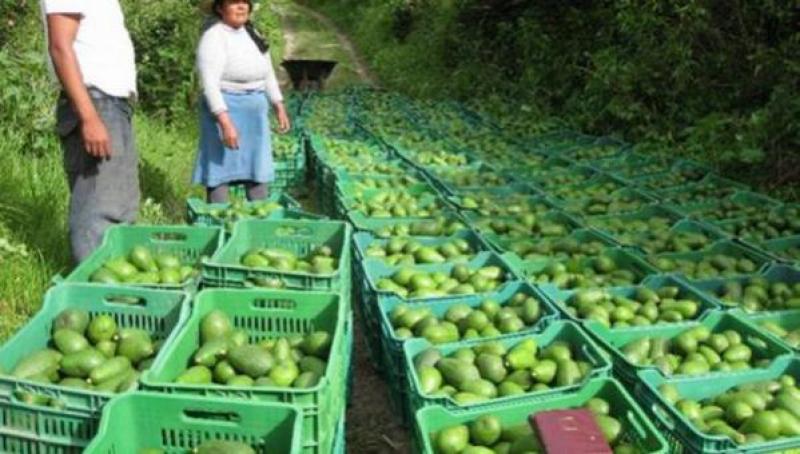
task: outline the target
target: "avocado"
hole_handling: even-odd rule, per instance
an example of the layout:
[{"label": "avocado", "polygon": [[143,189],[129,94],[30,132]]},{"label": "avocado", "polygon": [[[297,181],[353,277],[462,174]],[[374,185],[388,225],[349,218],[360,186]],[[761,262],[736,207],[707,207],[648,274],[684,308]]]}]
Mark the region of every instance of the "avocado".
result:
[{"label": "avocado", "polygon": [[65,355],[76,353],[89,347],[89,342],[83,335],[70,329],[58,329],[53,335],[53,343],[59,351]]},{"label": "avocado", "polygon": [[88,326],[90,321],[90,317],[87,311],[75,308],[69,308],[60,312],[53,323],[53,331],[55,332],[61,329],[68,329],[80,334],[83,334]]},{"label": "avocado", "polygon": [[227,360],[239,373],[250,376],[251,378],[255,379],[268,374],[275,365],[275,361],[271,353],[255,345],[243,345],[245,346],[234,347],[229,350],[227,354]]}]

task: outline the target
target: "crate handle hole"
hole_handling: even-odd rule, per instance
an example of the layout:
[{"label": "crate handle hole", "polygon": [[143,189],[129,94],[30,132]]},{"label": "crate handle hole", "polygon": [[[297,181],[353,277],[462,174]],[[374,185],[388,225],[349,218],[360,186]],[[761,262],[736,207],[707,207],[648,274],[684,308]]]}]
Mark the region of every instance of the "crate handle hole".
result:
[{"label": "crate handle hole", "polygon": [[185,418],[191,420],[237,423],[241,422],[241,417],[238,413],[223,411],[215,411],[196,409],[188,409],[183,412]]},{"label": "crate handle hole", "polygon": [[188,236],[184,233],[176,232],[156,232],[151,235],[150,239],[155,242],[185,242],[188,240]]},{"label": "crate handle hole", "polygon": [[314,235],[313,229],[306,227],[284,227],[276,230],[276,236],[305,237],[310,237]]},{"label": "crate handle hole", "polygon": [[146,299],[142,297],[133,296],[129,295],[112,295],[105,296],[104,302],[108,304],[114,304],[128,306],[145,306],[147,303]]},{"label": "crate handle hole", "polygon": [[293,310],[297,308],[297,302],[293,300],[287,299],[276,299],[260,298],[252,301],[251,305],[254,309],[267,310]]}]

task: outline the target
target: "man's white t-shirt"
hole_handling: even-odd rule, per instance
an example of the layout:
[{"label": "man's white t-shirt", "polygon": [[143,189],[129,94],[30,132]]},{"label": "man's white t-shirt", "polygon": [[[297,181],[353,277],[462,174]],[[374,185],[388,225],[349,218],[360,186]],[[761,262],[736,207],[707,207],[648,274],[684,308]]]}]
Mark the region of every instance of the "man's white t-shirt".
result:
[{"label": "man's white t-shirt", "polygon": [[74,48],[85,85],[99,90],[109,95],[119,97],[131,97],[136,95],[136,75],[134,47],[124,21],[124,17],[118,0],[40,0],[42,13],[45,23],[45,30],[47,34],[46,15],[53,14],[73,14],[82,16],[74,44]]}]

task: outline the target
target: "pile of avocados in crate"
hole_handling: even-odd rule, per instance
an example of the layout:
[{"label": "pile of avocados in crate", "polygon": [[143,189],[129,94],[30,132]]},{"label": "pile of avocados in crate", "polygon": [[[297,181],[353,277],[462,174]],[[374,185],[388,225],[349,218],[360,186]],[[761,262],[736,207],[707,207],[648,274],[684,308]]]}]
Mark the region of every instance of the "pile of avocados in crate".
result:
[{"label": "pile of avocados in crate", "polygon": [[348,95],[310,98],[306,103],[312,170],[320,205],[328,216],[347,220],[353,227],[354,307],[363,322],[372,362],[388,383],[391,402],[413,434],[413,449],[426,453],[512,453],[545,452],[545,446],[528,417],[550,410],[588,409],[613,452],[762,452],[800,448],[800,365],[794,351],[800,344],[800,208],[757,193],[694,162],[642,155],[620,141],[557,129],[546,133],[522,132],[519,124],[502,124],[456,104],[413,101],[388,92],[355,90]]},{"label": "pile of avocados in crate", "polygon": [[[42,309],[0,349],[0,452],[25,454],[44,453],[233,453],[344,453],[344,428],[353,339],[351,299],[351,228],[346,222],[330,220],[304,211],[289,193],[305,181],[305,138],[301,128],[295,135],[275,137],[276,178],[268,200],[213,205],[197,199],[188,199],[187,225],[161,226],[115,226],[107,231],[100,248],[67,275],[54,278],[55,285],[45,294]],[[294,97],[291,108],[298,114],[303,99]]]},{"label": "pile of avocados in crate", "polygon": [[[392,93],[358,88],[335,94],[313,94],[293,100],[296,135],[275,138],[276,178],[269,200],[213,205],[189,198],[187,226],[121,226],[110,229],[97,252],[48,291],[41,311],[0,350],[0,452],[178,453],[255,452],[345,453],[344,433],[353,343],[353,312],[357,310],[372,363],[388,384],[390,403],[412,434],[412,448],[419,453],[536,453],[546,449],[528,417],[553,410],[586,409],[614,453],[687,452],[767,452],[800,449],[800,273],[800,208],[760,195],[693,162],[640,155],[620,141],[554,128],[542,133],[521,120],[489,119],[456,103],[412,100]],[[307,191],[322,214],[307,213],[290,194]]]}]

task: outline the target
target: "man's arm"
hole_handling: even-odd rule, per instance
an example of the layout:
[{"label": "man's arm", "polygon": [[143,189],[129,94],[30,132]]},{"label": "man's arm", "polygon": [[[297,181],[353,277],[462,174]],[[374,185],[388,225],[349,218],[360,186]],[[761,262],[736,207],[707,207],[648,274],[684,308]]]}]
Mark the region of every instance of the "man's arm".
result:
[{"label": "man's arm", "polygon": [[73,46],[80,22],[80,16],[72,14],[49,14],[47,18],[49,41],[49,52],[57,75],[80,120],[81,133],[87,153],[97,158],[111,157],[111,142],[106,128],[95,108],[83,81],[78,62]]}]

